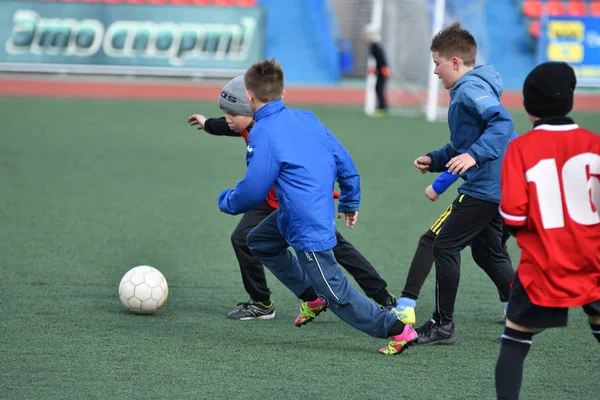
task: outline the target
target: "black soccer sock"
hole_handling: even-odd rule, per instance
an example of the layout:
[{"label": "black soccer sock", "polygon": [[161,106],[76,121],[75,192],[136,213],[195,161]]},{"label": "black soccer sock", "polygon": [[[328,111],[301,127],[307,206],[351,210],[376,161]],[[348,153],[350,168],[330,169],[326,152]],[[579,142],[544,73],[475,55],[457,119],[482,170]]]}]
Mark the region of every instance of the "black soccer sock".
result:
[{"label": "black soccer sock", "polygon": [[600,324],[594,324],[590,323],[590,326],[592,330],[592,332],[597,341],[600,342]]},{"label": "black soccer sock", "polygon": [[399,320],[397,320],[392,326],[389,331],[388,333],[388,337],[399,335],[403,332],[405,325],[404,323]]},{"label": "black soccer sock", "polygon": [[405,286],[402,292],[402,297],[406,297],[417,301],[421,289],[425,281],[430,273],[434,263],[434,258],[432,249],[432,245],[436,235],[430,230],[429,230],[421,236],[410,266]]},{"label": "black soccer sock", "polygon": [[533,336],[531,332],[522,332],[506,327],[503,335],[501,336],[502,340],[499,357],[496,366],[495,377],[497,398],[504,400],[518,399],[523,375],[523,364],[531,345]]},{"label": "black soccer sock", "polygon": [[386,288],[382,288],[377,294],[372,297],[375,302],[380,305],[384,307],[390,306],[394,306],[397,305],[393,302],[397,300],[391,293],[390,294]]},{"label": "black soccer sock", "polygon": [[302,301],[313,301],[317,299],[318,297],[313,287],[311,285],[306,291],[302,293],[299,297]]}]

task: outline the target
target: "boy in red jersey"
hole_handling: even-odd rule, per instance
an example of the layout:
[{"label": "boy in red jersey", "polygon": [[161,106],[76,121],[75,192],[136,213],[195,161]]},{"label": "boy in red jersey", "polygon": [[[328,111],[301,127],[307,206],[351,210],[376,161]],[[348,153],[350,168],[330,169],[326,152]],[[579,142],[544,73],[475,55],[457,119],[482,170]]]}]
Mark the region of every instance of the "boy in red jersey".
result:
[{"label": "boy in red jersey", "polygon": [[[239,308],[228,313],[227,318],[242,320],[271,319],[275,317],[275,306],[271,299],[263,265],[250,251],[247,244],[248,233],[279,207],[274,188],[272,186],[264,203],[245,213],[231,235],[231,239],[235,254],[239,264],[244,287],[250,298],[248,302],[238,304]],[[219,104],[226,117],[208,119],[203,115],[195,114],[188,118],[188,122],[212,135],[242,137],[246,143],[254,122],[245,91],[244,79],[242,75],[225,84],[219,99]],[[396,305],[396,298],[387,291],[387,283],[363,255],[338,232],[336,232],[337,244],[333,250],[336,259],[353,277],[366,294],[382,307],[392,307]],[[298,326],[303,325],[310,316],[297,321]],[[312,310],[313,318],[322,310]],[[339,193],[333,192],[334,197],[338,197]],[[306,297],[312,299],[309,292]]]},{"label": "boy in red jersey", "polygon": [[530,72],[523,85],[524,107],[534,125],[533,130],[511,142],[503,162],[501,178],[501,197],[500,212],[523,252],[511,290],[507,313],[507,320],[495,373],[497,399],[518,399],[523,373],[523,364],[532,342],[532,332],[534,328],[566,327],[569,307],[583,306],[595,338],[600,342],[600,218],[597,200],[600,193],[600,136],[578,126],[567,115],[572,109],[576,79],[573,69],[565,63],[550,62],[539,65]]}]

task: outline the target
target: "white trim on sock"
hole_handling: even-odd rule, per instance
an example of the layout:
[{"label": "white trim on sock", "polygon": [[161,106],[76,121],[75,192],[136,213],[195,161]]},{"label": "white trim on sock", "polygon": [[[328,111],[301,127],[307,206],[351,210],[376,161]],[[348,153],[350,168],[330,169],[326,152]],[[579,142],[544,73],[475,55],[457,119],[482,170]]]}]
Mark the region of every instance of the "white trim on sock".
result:
[{"label": "white trim on sock", "polygon": [[532,340],[527,340],[519,339],[509,336],[505,334],[501,334],[501,339],[505,339],[520,343],[525,344],[532,345]]}]

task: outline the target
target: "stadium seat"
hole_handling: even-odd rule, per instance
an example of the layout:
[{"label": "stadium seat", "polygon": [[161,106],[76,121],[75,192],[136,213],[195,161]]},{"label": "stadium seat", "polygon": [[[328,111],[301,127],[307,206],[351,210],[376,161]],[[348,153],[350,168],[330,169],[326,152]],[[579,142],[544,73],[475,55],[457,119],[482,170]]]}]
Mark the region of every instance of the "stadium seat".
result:
[{"label": "stadium seat", "polygon": [[586,3],[582,0],[569,0],[567,3],[566,10],[567,8],[567,14],[573,16],[584,16],[588,14],[588,11]]},{"label": "stadium seat", "polygon": [[257,0],[236,0],[236,2],[235,2],[238,7],[252,7],[257,5]]},{"label": "stadium seat", "polygon": [[530,23],[529,28],[528,30],[531,36],[537,39],[540,36],[541,30],[540,20],[532,20]]},{"label": "stadium seat", "polygon": [[536,19],[540,17],[542,13],[543,7],[543,3],[539,0],[525,0],[522,5],[522,10],[524,15],[529,18]]},{"label": "stadium seat", "polygon": [[567,11],[565,6],[562,0],[547,0],[546,5],[546,10],[549,16],[559,16],[566,15]]},{"label": "stadium seat", "polygon": [[588,10],[589,10],[589,14],[593,16],[600,16],[600,1],[598,0],[590,0]]}]

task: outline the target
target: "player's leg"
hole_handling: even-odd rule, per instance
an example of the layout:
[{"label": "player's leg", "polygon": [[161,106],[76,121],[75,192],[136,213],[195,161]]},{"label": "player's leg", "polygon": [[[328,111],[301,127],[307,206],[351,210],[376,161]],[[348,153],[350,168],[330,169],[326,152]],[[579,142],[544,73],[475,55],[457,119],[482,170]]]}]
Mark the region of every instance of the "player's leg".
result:
[{"label": "player's leg", "polygon": [[502,227],[502,247],[504,256],[508,259],[512,266],[513,265],[511,257],[508,251],[508,249],[507,242],[511,235],[507,228],[505,224],[503,222]]},{"label": "player's leg", "polygon": [[339,264],[348,271],[367,296],[371,298],[383,308],[396,306],[396,298],[387,289],[387,283],[379,274],[366,258],[349,242],[336,230],[337,245],[333,249],[334,256]]},{"label": "player's leg", "polygon": [[274,211],[248,234],[247,239],[248,246],[252,252],[264,266],[268,268],[279,280],[299,298],[304,301],[313,301],[317,299],[316,294],[308,277],[299,264],[297,259],[291,253],[288,249],[289,245],[280,233],[277,223],[278,211]]},{"label": "player's leg", "polygon": [[376,92],[377,102],[377,108],[378,116],[384,116],[387,112],[387,104],[385,94],[385,89],[386,79],[384,75],[378,72],[377,76],[375,88]]},{"label": "player's leg", "polygon": [[416,320],[414,309],[421,289],[425,281],[429,275],[434,264],[434,260],[432,248],[433,242],[451,211],[453,206],[451,204],[431,227],[431,228],[420,237],[417,247],[410,266],[402,296],[399,300],[396,309],[400,319],[404,322],[414,324]]},{"label": "player's leg", "polygon": [[584,311],[587,315],[590,326],[593,334],[597,341],[600,342],[600,300],[596,301],[596,302],[583,306]]},{"label": "player's leg", "polygon": [[265,202],[244,214],[231,235],[231,241],[239,265],[244,287],[250,298],[250,301],[238,304],[242,307],[227,314],[228,318],[240,320],[263,319],[270,319],[275,317],[275,308],[273,303],[270,298],[271,291],[268,289],[264,268],[262,264],[251,252],[247,244],[247,237],[250,231],[275,210]]},{"label": "player's leg", "polygon": [[568,317],[568,308],[554,308],[542,307],[532,304],[525,290],[517,276],[514,281],[511,291],[507,314],[506,326],[501,339],[501,345],[495,373],[497,399],[507,400],[518,399],[522,381],[524,362],[532,343],[534,329],[541,329],[566,326]]},{"label": "player's leg", "polygon": [[380,338],[392,337],[392,354],[398,353],[415,342],[417,338],[416,332],[409,326],[397,319],[395,314],[379,307],[373,302],[353,288],[337,263],[332,250],[319,252],[297,251],[298,261],[311,280],[320,300],[324,304],[345,322],[359,330],[372,336]]},{"label": "player's leg", "polygon": [[434,260],[432,248],[433,242],[436,236],[430,229],[419,238],[417,247],[409,268],[404,288],[402,292],[402,297],[410,299],[414,301],[418,300],[421,289],[432,268],[433,268]]},{"label": "player's leg", "polygon": [[477,265],[486,272],[496,286],[502,302],[508,301],[511,283],[514,277],[514,270],[510,261],[506,256],[503,250],[502,242],[503,228],[504,225],[501,217],[498,212],[490,221],[488,225],[474,238],[471,247],[472,256]]},{"label": "player's leg", "polygon": [[455,326],[453,320],[454,306],[460,278],[460,252],[483,230],[498,211],[498,204],[480,200],[464,195],[459,195],[453,203],[452,211],[444,222],[440,231],[433,243],[433,252],[436,268],[436,309],[431,320],[418,329],[420,344],[450,344],[456,341]]}]

